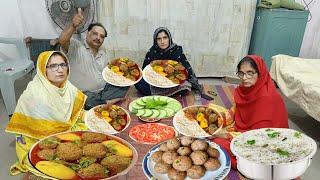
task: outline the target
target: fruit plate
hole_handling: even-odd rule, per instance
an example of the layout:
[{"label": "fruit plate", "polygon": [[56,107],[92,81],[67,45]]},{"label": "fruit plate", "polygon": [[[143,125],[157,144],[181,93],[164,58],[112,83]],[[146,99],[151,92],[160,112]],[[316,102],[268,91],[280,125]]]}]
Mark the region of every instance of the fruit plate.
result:
[{"label": "fruit plate", "polygon": [[131,121],[131,118],[128,112],[123,108],[119,106],[115,105],[103,104],[104,105],[99,105],[92,108],[88,111],[86,113],[84,117],[84,121],[87,126],[91,131],[104,133],[109,134],[114,134],[119,133],[125,130],[129,125]]},{"label": "fruit plate", "polygon": [[[124,175],[129,172],[130,169],[133,168],[138,158],[137,150],[128,142],[116,136],[87,131],[75,131],[73,132],[65,132],[52,135],[44,138],[35,143],[30,150],[28,154],[29,161],[34,168],[47,176],[52,177],[52,179],[71,179],[75,180],[82,179],[88,179],[95,180],[104,178],[109,179]],[[125,162],[125,166],[120,169],[113,169],[118,165],[114,165],[108,161],[114,158],[124,160],[121,162]],[[88,175],[88,171],[94,172],[94,175]]]},{"label": "fruit plate", "polygon": [[[221,147],[215,143],[208,140],[206,140],[209,144],[211,147],[215,148],[219,151],[220,155],[218,159],[219,159],[221,165],[218,170],[212,171],[206,171],[205,175],[200,179],[203,180],[217,180],[224,179],[228,174],[231,168],[231,162],[230,158],[225,149]],[[166,143],[167,142],[163,142],[159,144],[158,144],[151,148],[149,152],[145,155],[142,161],[142,166],[144,173],[148,179],[152,180],[154,179],[169,180],[169,178],[167,174],[162,174],[155,172],[154,167],[155,163],[151,159],[152,154],[157,151],[158,151],[161,144]],[[186,180],[190,180],[192,178],[187,177]]]},{"label": "fruit plate", "polygon": [[146,118],[151,118],[162,119],[171,117],[182,108],[180,102],[172,98],[164,96],[147,96],[140,98],[133,101],[129,104],[129,111],[139,117]]}]

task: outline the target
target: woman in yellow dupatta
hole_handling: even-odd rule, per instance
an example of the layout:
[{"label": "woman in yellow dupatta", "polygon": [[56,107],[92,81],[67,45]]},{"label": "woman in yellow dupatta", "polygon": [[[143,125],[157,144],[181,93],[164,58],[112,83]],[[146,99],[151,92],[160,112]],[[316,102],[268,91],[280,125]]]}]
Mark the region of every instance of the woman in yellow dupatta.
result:
[{"label": "woman in yellow dupatta", "polygon": [[70,131],[76,127],[82,114],[84,103],[86,99],[85,95],[68,81],[70,71],[67,58],[62,52],[54,51],[47,51],[41,53],[38,58],[37,65],[37,73],[19,99],[17,106],[9,123],[6,128],[6,132],[12,133],[16,134],[16,150],[18,161],[9,169],[12,176],[20,173],[29,171],[37,175],[45,177],[40,173],[31,166],[28,160],[28,152],[34,143],[45,137],[59,132]]}]

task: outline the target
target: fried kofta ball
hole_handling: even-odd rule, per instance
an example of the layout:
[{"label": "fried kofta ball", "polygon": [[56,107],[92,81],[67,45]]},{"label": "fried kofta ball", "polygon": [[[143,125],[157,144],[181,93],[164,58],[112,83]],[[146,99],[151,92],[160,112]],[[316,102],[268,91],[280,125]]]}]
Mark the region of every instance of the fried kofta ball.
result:
[{"label": "fried kofta ball", "polygon": [[186,156],[190,155],[192,151],[190,147],[179,147],[178,151],[177,149],[178,154],[182,156]]},{"label": "fried kofta ball", "polygon": [[205,107],[199,107],[198,110],[198,112],[205,113],[207,108]]},{"label": "fried kofta ball", "polygon": [[190,156],[190,158],[191,158],[194,165],[203,165],[208,159],[208,154],[206,152],[202,151],[193,151]]},{"label": "fried kofta ball", "polygon": [[102,165],[105,167],[109,170],[113,172],[119,173],[120,172],[126,169],[130,164],[132,159],[130,158],[132,157],[127,157],[116,155],[106,156],[101,162],[101,166]]},{"label": "fried kofta ball", "polygon": [[58,145],[60,143],[60,139],[56,137],[49,137],[45,139],[40,142],[39,145],[40,149],[55,149]]},{"label": "fried kofta ball", "polygon": [[82,134],[82,140],[87,142],[90,143],[96,143],[105,141],[107,137],[106,135],[100,133],[86,132]]},{"label": "fried kofta ball", "polygon": [[162,151],[157,151],[155,152],[151,155],[151,159],[152,161],[157,163],[157,162],[161,161],[162,157],[162,155],[165,153]]},{"label": "fried kofta ball", "polygon": [[172,164],[174,160],[178,157],[178,153],[174,151],[167,151],[163,153],[162,158],[163,161],[168,164]]},{"label": "fried kofta ball", "polygon": [[209,115],[208,118],[210,123],[215,123],[217,121],[218,117],[218,115],[214,113],[213,113]]},{"label": "fried kofta ball", "polygon": [[54,149],[43,149],[41,150],[37,153],[37,155],[38,157],[44,160],[53,160],[55,155],[56,150]]},{"label": "fried kofta ball", "polygon": [[85,168],[79,170],[78,173],[81,177],[86,178],[100,177],[104,177],[106,176],[105,172],[105,168],[102,165],[95,163],[93,164],[92,164]]},{"label": "fried kofta ball", "polygon": [[179,171],[173,168],[170,168],[167,173],[168,173],[168,175],[169,179],[176,180],[184,180],[186,176],[187,176],[185,171]]},{"label": "fried kofta ball", "polygon": [[190,158],[187,156],[179,156],[178,158],[174,160],[173,165],[172,163],[173,168],[179,171],[185,171],[189,169],[192,165],[192,161],[191,158]]},{"label": "fried kofta ball", "polygon": [[168,151],[169,150],[167,146],[167,143],[162,143],[159,148],[160,151]]},{"label": "fried kofta ball", "polygon": [[213,158],[217,158],[221,155],[220,154],[218,150],[214,148],[209,146],[207,150],[208,155]]},{"label": "fried kofta ball", "polygon": [[97,158],[101,158],[105,157],[106,153],[107,153],[106,149],[104,145],[100,143],[90,143],[92,144],[88,144],[83,147],[83,154],[86,156]]},{"label": "fried kofta ball", "polygon": [[194,138],[186,136],[182,136],[180,139],[182,145],[185,146],[190,146],[194,140]]},{"label": "fried kofta ball", "polygon": [[187,176],[194,179],[199,179],[204,176],[204,175],[206,171],[204,167],[197,165],[193,165],[192,167],[187,170]]},{"label": "fried kofta ball", "polygon": [[164,162],[164,161],[160,161],[156,163],[154,167],[155,172],[162,174],[166,174],[171,167],[171,165]]},{"label": "fried kofta ball", "polygon": [[173,66],[169,65],[168,65],[164,67],[164,72],[168,74],[169,74],[173,73],[175,69],[174,68]]},{"label": "fried kofta ball", "polygon": [[171,138],[173,139],[169,139],[167,142],[167,148],[170,150],[175,150],[179,148],[180,146],[180,140],[176,138]]},{"label": "fried kofta ball", "polygon": [[176,73],[176,78],[182,81],[186,80],[187,78],[185,74],[182,72],[184,71],[181,72],[177,74]]},{"label": "fried kofta ball", "polygon": [[119,108],[116,110],[118,115],[121,116],[127,115],[126,114],[126,113],[123,109]]},{"label": "fried kofta ball", "polygon": [[210,114],[214,114],[215,113],[213,109],[209,108],[206,108],[205,113],[205,114],[209,116]]},{"label": "fried kofta ball", "polygon": [[215,133],[218,128],[219,127],[215,124],[210,124],[208,128],[206,130],[210,135],[211,133],[211,135]]},{"label": "fried kofta ball", "polygon": [[221,165],[219,160],[215,158],[210,158],[204,163],[204,168],[205,166],[206,170],[213,171],[218,169]]},{"label": "fried kofta ball", "polygon": [[177,66],[176,64],[174,68],[177,70],[178,70],[182,71],[186,69],[185,68],[183,65],[179,64],[177,64]]},{"label": "fried kofta ball", "polygon": [[80,159],[82,156],[82,149],[77,145],[71,142],[64,142],[66,143],[61,143],[57,146],[56,153],[57,157],[62,160],[69,161],[74,161]]},{"label": "fried kofta ball", "polygon": [[116,110],[112,109],[109,113],[111,118],[114,119],[118,116],[118,114]]},{"label": "fried kofta ball", "polygon": [[125,64],[121,64],[120,66],[120,70],[123,71],[123,72],[128,70],[128,66]]},{"label": "fried kofta ball", "polygon": [[191,149],[194,151],[200,150],[205,151],[206,151],[208,147],[208,143],[207,142],[203,140],[198,139],[194,141],[191,145]]}]

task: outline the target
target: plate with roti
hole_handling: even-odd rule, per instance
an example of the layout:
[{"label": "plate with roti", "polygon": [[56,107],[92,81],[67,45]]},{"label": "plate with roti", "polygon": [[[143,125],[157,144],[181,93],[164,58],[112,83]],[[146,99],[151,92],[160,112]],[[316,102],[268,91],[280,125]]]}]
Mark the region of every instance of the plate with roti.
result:
[{"label": "plate with roti", "polygon": [[126,57],[121,57],[123,58],[112,59],[104,69],[102,73],[103,77],[104,80],[110,84],[116,86],[124,87],[133,85],[140,81],[142,77],[142,71],[140,67],[132,60]]},{"label": "plate with roti", "polygon": [[182,84],[186,81],[188,77],[188,73],[185,67],[179,62],[172,60],[154,60],[148,65],[143,69],[143,77],[146,82],[153,86],[161,88],[170,88],[178,86]]},{"label": "plate with roti", "polygon": [[107,104],[102,104],[104,105],[99,105],[90,109],[85,115],[84,119],[85,123],[91,131],[104,133],[109,134],[116,134],[125,130],[129,125],[131,121],[131,119],[129,113],[123,108],[119,106],[115,105]]},{"label": "plate with roti", "polygon": [[173,124],[176,130],[183,135],[198,138],[204,138],[212,136],[216,134],[222,129],[223,125],[222,117],[220,113],[211,108],[207,106],[201,105],[192,105],[194,106],[189,106],[182,109],[177,113],[175,115],[173,119]]}]

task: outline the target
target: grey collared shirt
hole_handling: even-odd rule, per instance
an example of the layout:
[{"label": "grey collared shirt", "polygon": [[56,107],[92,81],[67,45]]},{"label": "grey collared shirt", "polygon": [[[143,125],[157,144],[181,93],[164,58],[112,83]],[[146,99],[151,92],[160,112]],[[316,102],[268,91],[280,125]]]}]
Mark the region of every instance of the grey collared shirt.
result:
[{"label": "grey collared shirt", "polygon": [[107,64],[107,58],[105,50],[101,46],[95,57],[85,40],[81,42],[81,41],[75,39],[71,39],[67,55],[69,59],[70,65],[70,79],[69,77],[70,82],[78,88],[83,91],[98,91],[104,88],[106,83],[103,79],[102,74],[103,69]]}]

